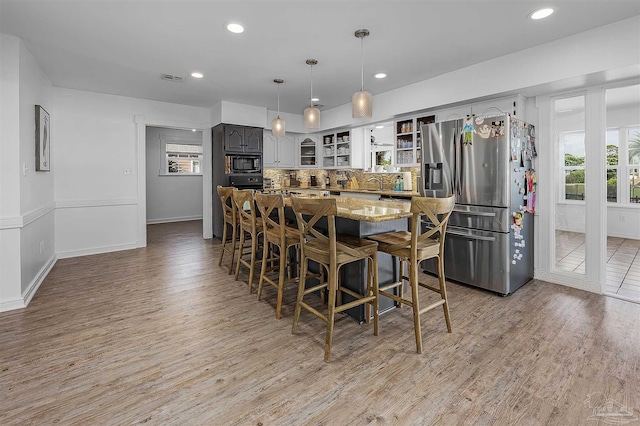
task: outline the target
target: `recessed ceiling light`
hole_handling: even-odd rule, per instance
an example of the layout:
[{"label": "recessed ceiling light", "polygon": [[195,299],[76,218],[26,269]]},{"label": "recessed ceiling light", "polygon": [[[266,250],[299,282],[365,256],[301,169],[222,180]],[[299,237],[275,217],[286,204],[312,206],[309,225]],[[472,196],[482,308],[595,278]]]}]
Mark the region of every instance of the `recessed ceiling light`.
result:
[{"label": "recessed ceiling light", "polygon": [[197,79],[203,78],[203,74],[198,72],[195,72],[191,73],[191,75],[193,78],[199,78]]},{"label": "recessed ceiling light", "polygon": [[535,20],[537,20],[545,18],[551,15],[554,11],[552,8],[542,8],[531,13],[530,18],[530,19]]},{"label": "recessed ceiling light", "polygon": [[229,23],[227,26],[227,28],[230,32],[235,33],[240,33],[244,32],[244,28],[241,24],[235,23]]},{"label": "recessed ceiling light", "polygon": [[192,132],[196,132],[196,129],[192,129]]},{"label": "recessed ceiling light", "polygon": [[376,125],[375,127],[376,129],[380,129],[384,128],[384,125]]},{"label": "recessed ceiling light", "polygon": [[382,79],[387,77],[387,74],[383,72],[378,73],[374,74],[374,77],[377,79]]},{"label": "recessed ceiling light", "polygon": [[316,97],[314,97],[310,99],[312,100],[310,101],[317,102],[320,100],[320,99]]}]

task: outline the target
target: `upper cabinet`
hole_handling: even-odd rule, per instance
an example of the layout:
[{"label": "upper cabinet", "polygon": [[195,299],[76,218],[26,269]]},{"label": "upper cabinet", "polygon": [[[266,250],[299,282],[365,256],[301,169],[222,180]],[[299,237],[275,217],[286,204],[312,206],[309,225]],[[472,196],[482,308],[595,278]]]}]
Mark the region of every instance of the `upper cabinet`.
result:
[{"label": "upper cabinet", "polygon": [[364,168],[364,139],[359,132],[357,139],[352,139],[352,132],[348,130],[335,133],[321,135],[321,149],[322,161],[321,166],[326,169],[355,168]]},{"label": "upper cabinet", "polygon": [[292,135],[287,135],[279,138],[272,135],[271,131],[265,130],[263,134],[264,145],[263,148],[263,163],[265,168],[275,168],[288,169],[295,168],[296,162],[296,147],[297,137]]},{"label": "upper cabinet", "polygon": [[263,128],[248,127],[232,125],[224,125],[224,148],[225,152],[252,153],[262,153],[263,133]]},{"label": "upper cabinet", "polygon": [[435,115],[430,115],[404,119],[397,121],[395,126],[396,132],[396,164],[399,166],[416,166],[420,164],[421,160],[421,128],[423,124],[435,123]]},{"label": "upper cabinet", "polygon": [[298,157],[298,168],[318,168],[319,166],[318,141],[318,135],[302,135],[298,144],[298,151],[297,149]]}]

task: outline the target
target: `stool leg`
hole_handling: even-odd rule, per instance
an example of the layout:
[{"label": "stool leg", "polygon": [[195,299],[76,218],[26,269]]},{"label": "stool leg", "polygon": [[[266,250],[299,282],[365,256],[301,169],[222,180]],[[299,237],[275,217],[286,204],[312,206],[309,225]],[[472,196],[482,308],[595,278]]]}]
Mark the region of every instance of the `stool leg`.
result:
[{"label": "stool leg", "polygon": [[373,273],[372,280],[372,287],[374,298],[373,304],[374,330],[374,335],[377,336],[379,331],[379,290],[378,273],[378,269],[377,252],[375,252],[368,262],[372,264],[372,269]]},{"label": "stool leg", "polygon": [[280,319],[281,315],[282,304],[284,283],[285,279],[285,274],[287,267],[287,259],[286,246],[285,249],[280,248],[279,271],[279,277],[277,293],[276,318],[276,319]]},{"label": "stool leg", "polygon": [[329,280],[328,288],[329,290],[328,305],[327,326],[325,348],[324,361],[329,361],[332,338],[334,326],[336,301],[337,285],[337,266],[334,264],[329,266],[329,272],[328,270]]},{"label": "stool leg", "polygon": [[243,252],[244,242],[245,233],[243,228],[241,224],[239,230],[240,234],[239,249],[238,258],[236,264],[235,275],[235,279],[237,282],[239,275],[240,262],[242,257]]},{"label": "stool leg", "polygon": [[229,266],[229,270],[228,274],[230,275],[232,274],[235,256],[236,250],[238,227],[238,225],[232,223],[232,233],[231,237],[232,239],[231,256],[231,260]]},{"label": "stool leg", "polygon": [[[251,235],[252,242],[251,249],[250,269],[249,274],[249,293],[252,293],[252,286],[254,274],[255,263],[258,246],[258,235],[253,233]],[[268,251],[267,247],[263,247],[263,251]]]},{"label": "stool leg", "polygon": [[[258,302],[260,300],[263,287],[264,280],[266,272],[267,263],[268,251],[263,246],[263,253],[262,260],[261,269],[258,287],[257,294],[257,298]],[[271,243],[265,242],[266,245],[269,245]]]},{"label": "stool leg", "polygon": [[300,271],[298,291],[296,305],[294,313],[293,323],[292,328],[292,333],[296,334],[298,322],[301,311],[301,304],[303,297],[305,289],[307,270],[307,259],[301,251],[301,256]]},{"label": "stool leg", "polygon": [[413,318],[414,316],[414,327],[417,353],[422,354],[422,340],[421,336],[420,315],[419,311],[418,280],[417,269],[418,271],[418,265],[415,260],[411,259],[410,262],[410,270],[409,272],[410,284],[412,292]]},{"label": "stool leg", "polygon": [[227,236],[228,227],[228,223],[224,222],[222,239],[222,243],[220,256],[218,266],[221,266],[223,258],[225,251]]},{"label": "stool leg", "polygon": [[[399,281],[401,285],[398,289],[398,295],[399,297],[403,297],[404,293],[404,281],[405,281],[403,277],[405,273],[405,259],[403,258],[399,258]],[[402,303],[398,301],[398,308],[402,308]]]},{"label": "stool leg", "polygon": [[448,332],[451,333],[452,331],[450,319],[450,315],[446,290],[444,271],[443,258],[440,256],[438,256],[438,272],[439,284],[442,298],[444,299],[443,309]]}]

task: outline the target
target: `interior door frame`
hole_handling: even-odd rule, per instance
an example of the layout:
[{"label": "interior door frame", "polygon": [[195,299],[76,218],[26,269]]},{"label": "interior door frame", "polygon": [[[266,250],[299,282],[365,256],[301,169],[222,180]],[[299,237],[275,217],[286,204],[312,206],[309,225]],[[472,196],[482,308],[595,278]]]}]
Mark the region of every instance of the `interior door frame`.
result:
[{"label": "interior door frame", "polygon": [[210,123],[169,120],[135,115],[134,120],[136,125],[137,185],[137,236],[136,247],[146,247],[147,243],[146,220],[146,127],[160,127],[187,130],[196,130],[202,132],[203,159],[202,169],[203,183],[203,238],[213,238],[212,221],[212,155]]}]

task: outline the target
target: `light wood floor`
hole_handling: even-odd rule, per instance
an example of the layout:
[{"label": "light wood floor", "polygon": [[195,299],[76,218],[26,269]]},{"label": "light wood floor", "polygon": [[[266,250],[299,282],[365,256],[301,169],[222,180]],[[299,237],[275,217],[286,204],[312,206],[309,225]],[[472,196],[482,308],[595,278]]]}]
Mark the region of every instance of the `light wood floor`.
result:
[{"label": "light wood floor", "polygon": [[241,281],[235,283],[217,263],[219,243],[201,239],[201,222],[149,226],[148,248],[58,261],[27,309],[0,314],[0,425],[52,424],[299,425],[545,424],[562,425],[605,424],[607,411],[629,411],[615,420],[637,420],[640,415],[640,305],[533,280],[508,298],[454,284],[449,285],[453,333],[448,335],[441,311],[435,310],[423,316],[424,355],[416,355],[410,310],[405,308],[382,315],[380,336],[374,338],[371,325],[360,325],[346,318],[337,322],[330,363],[323,363],[324,323],[303,312],[298,335],[291,335],[293,288],[286,291],[282,320],[274,319],[275,290],[266,286],[260,303]]}]

